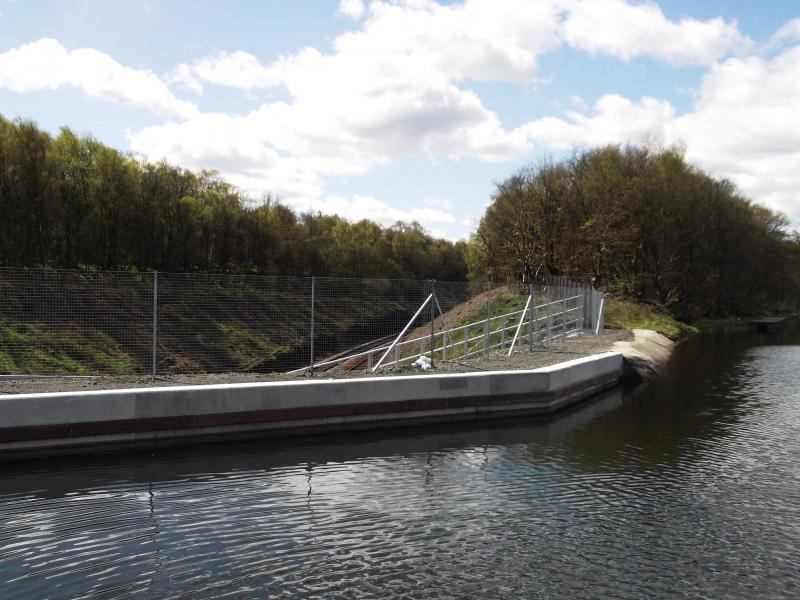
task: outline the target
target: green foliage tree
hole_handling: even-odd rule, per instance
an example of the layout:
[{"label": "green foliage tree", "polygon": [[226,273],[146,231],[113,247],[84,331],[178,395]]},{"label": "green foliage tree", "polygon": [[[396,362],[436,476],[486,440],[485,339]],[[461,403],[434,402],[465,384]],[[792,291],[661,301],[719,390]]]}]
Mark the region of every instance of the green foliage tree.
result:
[{"label": "green foliage tree", "polygon": [[679,148],[654,151],[644,147],[607,147],[577,152],[560,163],[547,162],[525,169],[498,183],[490,204],[465,252],[470,276],[482,278],[488,274],[500,279],[535,279],[545,273],[590,279],[612,291],[670,307],[677,315],[687,319],[751,313],[790,304],[798,297],[798,237],[788,235],[786,217],[741,197],[730,182],[713,178],[688,163]]},{"label": "green foliage tree", "polygon": [[115,269],[146,269],[350,277],[383,277],[458,280],[466,279],[465,245],[433,238],[416,223],[400,224],[387,228],[366,220],[353,223],[336,216],[309,213],[299,215],[270,195],[254,201],[210,171],[193,172],[167,164],[140,161],[63,127],[54,139],[30,121],[0,119],[0,266],[40,266]]}]

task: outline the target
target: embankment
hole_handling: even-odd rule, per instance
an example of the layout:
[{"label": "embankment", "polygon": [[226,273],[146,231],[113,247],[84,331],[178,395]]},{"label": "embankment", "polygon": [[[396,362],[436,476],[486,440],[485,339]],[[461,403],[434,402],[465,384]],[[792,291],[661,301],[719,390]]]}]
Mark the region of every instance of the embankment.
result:
[{"label": "embankment", "polygon": [[670,357],[676,343],[663,335],[654,331],[645,329],[632,329],[633,339],[617,341],[612,346],[612,351],[621,353],[624,358],[624,377],[629,380],[634,381],[648,380],[654,378]]}]

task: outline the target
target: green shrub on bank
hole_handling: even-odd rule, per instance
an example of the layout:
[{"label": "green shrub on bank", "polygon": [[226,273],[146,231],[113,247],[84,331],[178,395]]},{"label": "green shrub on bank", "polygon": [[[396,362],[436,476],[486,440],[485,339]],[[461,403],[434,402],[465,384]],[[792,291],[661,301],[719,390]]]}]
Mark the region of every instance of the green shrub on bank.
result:
[{"label": "green shrub on bank", "polygon": [[698,327],[678,321],[662,308],[654,305],[638,303],[633,301],[620,298],[608,298],[605,303],[605,325],[612,328],[633,329],[649,329],[662,334],[674,340],[678,340],[698,332]]}]

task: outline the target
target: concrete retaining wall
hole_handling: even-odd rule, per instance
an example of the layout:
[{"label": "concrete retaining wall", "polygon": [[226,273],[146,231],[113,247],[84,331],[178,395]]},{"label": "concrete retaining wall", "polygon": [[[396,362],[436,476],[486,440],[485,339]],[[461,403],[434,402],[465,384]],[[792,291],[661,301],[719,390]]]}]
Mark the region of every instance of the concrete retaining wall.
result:
[{"label": "concrete retaining wall", "polygon": [[375,427],[406,422],[463,420],[517,413],[549,414],[617,384],[622,370],[622,354],[610,352],[534,370],[387,377],[152,388],[0,396],[0,457],[38,450],[113,443],[142,443],[181,437],[265,431],[300,433],[354,427]]}]

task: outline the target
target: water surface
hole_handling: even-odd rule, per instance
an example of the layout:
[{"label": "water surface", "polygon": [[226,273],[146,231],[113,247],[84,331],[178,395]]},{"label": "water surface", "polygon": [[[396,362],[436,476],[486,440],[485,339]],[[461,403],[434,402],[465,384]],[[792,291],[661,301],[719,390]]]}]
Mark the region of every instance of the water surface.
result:
[{"label": "water surface", "polygon": [[0,464],[0,594],[3,598],[232,597],[418,598],[655,597],[797,597],[800,589],[800,336],[792,332],[776,337],[744,335],[699,336],[682,345],[661,380],[632,394],[613,393],[550,421],[523,420],[342,435],[276,442],[243,442]]}]

